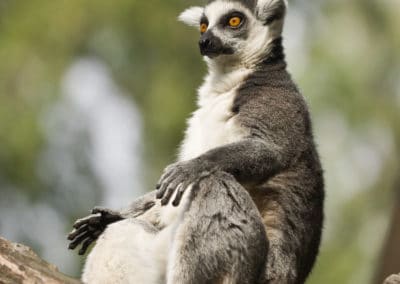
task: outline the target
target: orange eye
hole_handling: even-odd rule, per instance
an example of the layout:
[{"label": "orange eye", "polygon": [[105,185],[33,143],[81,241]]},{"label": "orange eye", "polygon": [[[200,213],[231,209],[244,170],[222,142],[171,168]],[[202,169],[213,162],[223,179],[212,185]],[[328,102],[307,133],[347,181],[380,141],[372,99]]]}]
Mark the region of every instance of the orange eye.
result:
[{"label": "orange eye", "polygon": [[232,17],[229,21],[229,25],[232,27],[237,27],[241,24],[242,20],[240,17]]},{"label": "orange eye", "polygon": [[209,26],[205,23],[202,23],[200,26],[200,31],[201,33],[205,33],[207,31],[208,27]]}]

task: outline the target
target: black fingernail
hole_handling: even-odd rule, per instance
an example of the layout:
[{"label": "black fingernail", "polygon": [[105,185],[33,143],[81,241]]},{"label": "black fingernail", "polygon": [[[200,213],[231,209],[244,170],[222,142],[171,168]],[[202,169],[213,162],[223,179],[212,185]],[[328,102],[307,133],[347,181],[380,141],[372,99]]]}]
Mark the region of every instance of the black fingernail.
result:
[{"label": "black fingernail", "polygon": [[157,191],[161,186],[160,184],[157,184],[156,187]]},{"label": "black fingernail", "polygon": [[176,207],[179,205],[179,202],[175,200],[172,204],[175,208]]}]

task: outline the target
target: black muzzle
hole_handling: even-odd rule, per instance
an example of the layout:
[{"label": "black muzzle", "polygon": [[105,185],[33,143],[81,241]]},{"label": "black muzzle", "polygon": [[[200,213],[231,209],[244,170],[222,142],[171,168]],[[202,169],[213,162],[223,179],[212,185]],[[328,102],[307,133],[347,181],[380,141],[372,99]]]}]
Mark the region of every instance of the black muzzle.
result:
[{"label": "black muzzle", "polygon": [[202,35],[199,41],[199,43],[200,51],[203,56],[207,56],[211,58],[213,58],[223,54],[233,54],[233,50],[230,48],[225,48],[220,38],[216,37],[210,30]]}]

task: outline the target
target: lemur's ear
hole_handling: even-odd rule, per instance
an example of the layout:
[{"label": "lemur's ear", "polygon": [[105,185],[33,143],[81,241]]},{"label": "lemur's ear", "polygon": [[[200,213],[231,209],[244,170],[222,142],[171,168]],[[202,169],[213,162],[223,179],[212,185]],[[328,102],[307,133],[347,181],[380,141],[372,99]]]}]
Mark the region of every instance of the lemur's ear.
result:
[{"label": "lemur's ear", "polygon": [[288,4],[287,0],[258,0],[257,3],[257,17],[266,25],[272,24],[274,22],[283,20],[285,16]]},{"label": "lemur's ear", "polygon": [[190,26],[199,27],[200,23],[202,17],[204,12],[204,8],[202,7],[191,7],[186,10],[179,15],[178,20]]}]

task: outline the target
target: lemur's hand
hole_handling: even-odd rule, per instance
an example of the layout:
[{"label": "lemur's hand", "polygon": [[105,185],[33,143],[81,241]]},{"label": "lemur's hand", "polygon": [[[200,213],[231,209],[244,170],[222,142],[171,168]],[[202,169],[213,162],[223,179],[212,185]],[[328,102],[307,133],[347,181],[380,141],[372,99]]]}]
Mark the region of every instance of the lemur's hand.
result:
[{"label": "lemur's hand", "polygon": [[156,187],[158,191],[156,195],[157,199],[161,199],[161,204],[164,205],[168,204],[169,200],[176,190],[175,200],[172,202],[173,206],[178,206],[185,191],[189,186],[192,186],[199,182],[202,178],[207,176],[216,170],[215,166],[198,158],[187,161],[174,163],[166,167]]},{"label": "lemur's hand", "polygon": [[103,208],[97,207],[91,211],[92,214],[86,217],[79,219],[74,223],[73,227],[74,227],[73,231],[69,233],[68,238],[71,242],[68,248],[72,250],[81,244],[82,244],[81,248],[79,251],[79,255],[84,255],[90,245],[103,233],[106,227],[110,224],[124,219],[118,212]]}]

